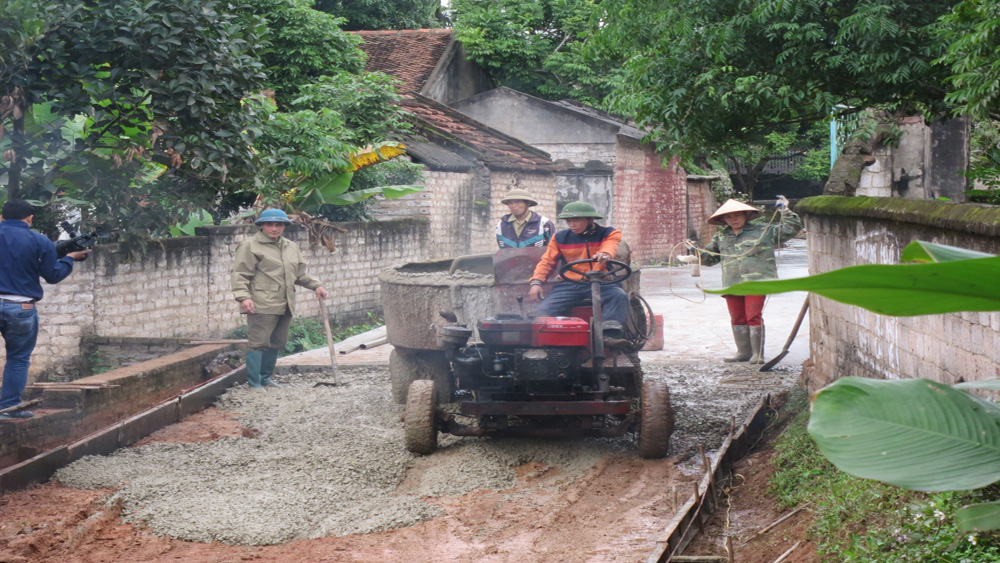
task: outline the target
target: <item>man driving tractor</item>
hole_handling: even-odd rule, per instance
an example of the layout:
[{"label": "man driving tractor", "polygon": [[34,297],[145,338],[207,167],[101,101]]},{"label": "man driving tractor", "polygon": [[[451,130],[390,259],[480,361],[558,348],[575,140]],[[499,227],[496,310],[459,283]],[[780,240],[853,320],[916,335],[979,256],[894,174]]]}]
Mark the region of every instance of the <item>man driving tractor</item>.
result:
[{"label": "man driving tractor", "polygon": [[[554,286],[549,295],[542,297],[543,284],[560,261],[564,263],[590,259],[595,261],[591,268],[605,271],[607,262],[615,256],[622,238],[622,233],[613,227],[600,225],[594,220],[603,218],[590,203],[578,201],[568,203],[557,217],[566,221],[569,228],[557,232],[550,241],[531,278],[529,296],[532,300],[541,301],[536,309],[536,316],[564,316],[575,306],[583,304],[591,295],[591,289],[588,285],[562,281]],[[610,283],[601,285],[601,301],[603,306],[604,336],[609,345],[620,345],[628,307],[628,298],[620,283]],[[564,273],[564,277],[576,280],[584,278],[577,272],[570,270]]]}]

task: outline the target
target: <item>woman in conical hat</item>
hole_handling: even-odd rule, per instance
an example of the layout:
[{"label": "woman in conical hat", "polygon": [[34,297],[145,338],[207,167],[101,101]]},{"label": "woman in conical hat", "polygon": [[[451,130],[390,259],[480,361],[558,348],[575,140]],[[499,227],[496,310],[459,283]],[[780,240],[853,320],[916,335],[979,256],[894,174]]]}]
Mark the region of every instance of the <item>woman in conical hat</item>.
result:
[{"label": "woman in conical hat", "polygon": [[[709,266],[722,262],[723,285],[727,287],[743,282],[777,278],[777,268],[774,250],[782,243],[796,236],[802,230],[802,220],[788,209],[787,200],[780,198],[778,206],[781,216],[780,224],[750,223],[761,215],[761,210],[733,199],[728,200],[714,213],[710,216],[707,222],[721,227],[711,241],[699,255],[701,264]],[[724,295],[729,310],[734,337],[738,350],[736,356],[724,360],[728,362],[749,361],[754,364],[764,363],[764,328],[762,313],[765,296],[746,296]]]}]

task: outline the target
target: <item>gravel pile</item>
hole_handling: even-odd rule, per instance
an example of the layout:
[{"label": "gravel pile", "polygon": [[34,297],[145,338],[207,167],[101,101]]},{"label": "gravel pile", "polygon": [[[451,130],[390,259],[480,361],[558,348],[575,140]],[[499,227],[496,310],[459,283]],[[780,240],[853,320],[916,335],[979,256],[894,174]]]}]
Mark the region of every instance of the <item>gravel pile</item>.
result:
[{"label": "gravel pile", "polygon": [[[387,368],[344,372],[345,387],[313,386],[323,375],[312,374],[275,378],[287,385],[261,393],[242,386],[229,390],[217,406],[239,413],[240,423],[259,432],[255,438],[230,438],[196,444],[163,443],[121,450],[108,457],[86,457],[59,471],[55,478],[67,485],[82,488],[117,488],[107,502],[120,503],[124,520],[149,526],[154,533],[189,541],[252,545],[277,544],[294,539],[373,532],[407,526],[438,515],[441,510],[421,498],[460,495],[476,489],[504,489],[515,482],[514,467],[531,461],[562,470],[566,483],[594,466],[603,456],[634,455],[633,438],[572,440],[495,440],[441,435],[439,452],[421,459],[404,450],[402,407],[392,402]],[[750,367],[714,366],[644,366],[647,378],[669,380],[677,422],[670,455],[694,456],[700,444],[710,451],[718,447],[730,427],[733,415],[739,423],[763,393],[791,387],[798,369],[777,370],[765,378]],[[402,486],[416,459],[421,468]]]}]

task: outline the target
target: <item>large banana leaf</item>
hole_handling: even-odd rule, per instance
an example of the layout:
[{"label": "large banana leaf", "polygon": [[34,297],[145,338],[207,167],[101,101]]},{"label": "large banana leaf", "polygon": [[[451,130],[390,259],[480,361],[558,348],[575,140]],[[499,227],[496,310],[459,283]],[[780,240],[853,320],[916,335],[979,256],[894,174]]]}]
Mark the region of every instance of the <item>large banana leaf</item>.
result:
[{"label": "large banana leaf", "polygon": [[922,241],[913,241],[905,247],[900,258],[900,262],[910,262],[933,263],[961,260],[992,257],[994,255],[961,248]]},{"label": "large banana leaf", "polygon": [[[803,278],[741,283],[724,289],[707,291],[711,293],[739,295],[764,295],[795,291],[809,291],[843,303],[859,306],[877,313],[896,316],[910,316],[949,313],[963,311],[1000,311],[1000,284],[995,283],[1000,277],[1000,258],[955,259],[956,253],[941,254],[934,250],[938,257],[950,260],[934,263],[854,266]],[[924,248],[924,258],[930,259],[933,255]],[[917,257],[920,251],[914,250],[912,256]]]},{"label": "large banana leaf", "polygon": [[348,191],[353,177],[353,172],[346,173],[335,173],[313,179],[300,186],[299,191],[300,197],[293,201],[294,206],[311,214],[316,214],[322,205],[334,203],[334,199]]},{"label": "large banana leaf", "polygon": [[1000,479],[1000,406],[946,385],[923,379],[887,381],[848,377],[839,380],[814,395],[808,431],[824,455],[841,470],[860,477],[876,479],[906,488],[924,491],[963,490],[983,487]]},{"label": "large banana leaf", "polygon": [[982,531],[990,531],[1000,529],[1000,503],[982,503],[964,507],[956,512],[954,516],[955,525],[959,531],[967,532]]},{"label": "large banana leaf", "polygon": [[338,205],[346,205],[353,204],[375,195],[381,195],[388,199],[396,199],[412,193],[416,193],[423,190],[425,186],[415,185],[398,185],[396,186],[384,186],[376,187],[360,190],[350,191],[330,199],[327,203]]}]

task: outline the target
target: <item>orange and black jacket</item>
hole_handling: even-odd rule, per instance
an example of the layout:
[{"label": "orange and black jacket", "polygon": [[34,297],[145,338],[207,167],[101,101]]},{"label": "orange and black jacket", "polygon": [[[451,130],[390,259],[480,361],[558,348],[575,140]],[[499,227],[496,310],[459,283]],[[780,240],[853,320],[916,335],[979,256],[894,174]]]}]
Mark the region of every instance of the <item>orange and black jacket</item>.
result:
[{"label": "orange and black jacket", "polygon": [[[593,258],[598,252],[603,252],[614,258],[616,254],[623,234],[615,228],[594,223],[590,229],[579,235],[574,234],[570,229],[561,230],[550,240],[546,250],[535,269],[531,279],[545,282],[556,267],[574,261]],[[585,271],[593,269],[605,270],[605,266],[599,266],[595,264],[576,268]],[[582,279],[581,275],[571,272],[567,272],[565,277],[572,279]]]}]

